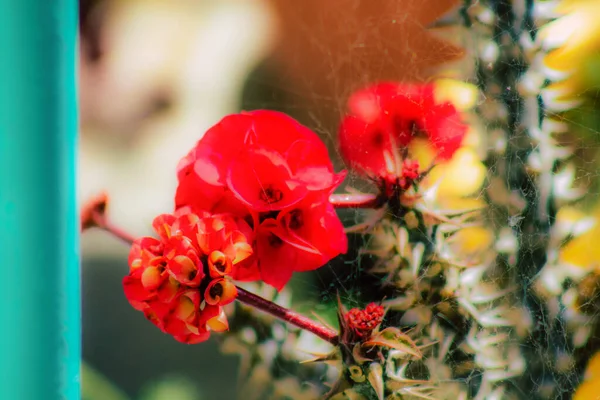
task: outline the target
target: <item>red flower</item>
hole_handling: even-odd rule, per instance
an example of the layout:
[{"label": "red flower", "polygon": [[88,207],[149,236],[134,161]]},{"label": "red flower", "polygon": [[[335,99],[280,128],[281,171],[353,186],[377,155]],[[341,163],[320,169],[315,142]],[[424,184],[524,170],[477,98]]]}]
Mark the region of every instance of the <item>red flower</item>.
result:
[{"label": "red flower", "polygon": [[245,215],[250,211],[279,210],[297,201],[309,191],[328,191],[339,185],[346,174],[335,174],[325,146],[315,133],[284,114],[272,111],[260,110],[227,116],[216,125],[209,129],[198,143],[178,165],[179,184],[176,195],[176,208],[189,205],[195,209],[213,212],[225,211]]},{"label": "red flower", "polygon": [[209,130],[178,166],[178,187],[175,200],[176,208],[185,207],[211,212],[226,212],[249,221],[253,234],[256,257],[251,258],[261,274],[234,274],[235,279],[246,280],[261,279],[280,290],[285,285],[294,271],[304,271],[318,268],[342,252],[346,251],[347,241],[342,225],[328,202],[328,196],[343,180],[345,173],[335,174],[325,146],[315,133],[284,114],[262,110],[227,116]]},{"label": "red flower", "polygon": [[123,280],[125,296],[134,308],[145,313],[146,317],[164,332],[173,335],[176,340],[187,343],[197,343],[208,339],[211,330],[220,332],[229,328],[222,307],[235,299],[238,291],[228,278],[237,274],[257,274],[247,262],[251,258],[252,249],[243,232],[248,230],[244,222],[225,215],[207,217],[191,213],[188,208],[182,208],[174,215],[161,215],[154,219],[153,226],[160,239],[146,237],[138,239],[133,243],[129,256],[130,273]]},{"label": "red flower", "polygon": [[402,158],[400,150],[406,146],[416,134],[422,133],[426,135],[437,152],[438,158],[449,159],[459,147],[466,133],[467,127],[461,120],[460,114],[451,103],[437,103],[434,96],[434,86],[430,84],[381,83],[359,91],[351,96],[348,103],[349,113],[342,121],[339,133],[340,148],[343,156],[350,165],[360,172],[377,177],[386,177],[391,174],[398,175]]}]

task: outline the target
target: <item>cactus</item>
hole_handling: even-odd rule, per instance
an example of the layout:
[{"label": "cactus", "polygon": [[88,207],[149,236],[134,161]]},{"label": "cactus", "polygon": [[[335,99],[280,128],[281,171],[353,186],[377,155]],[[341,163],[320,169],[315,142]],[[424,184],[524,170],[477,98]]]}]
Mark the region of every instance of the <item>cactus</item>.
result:
[{"label": "cactus", "polygon": [[[461,77],[479,88],[480,98],[470,117],[473,125],[484,127],[487,154],[482,160],[488,171],[487,181],[482,190],[487,206],[479,210],[454,210],[446,213],[436,198],[436,187],[420,187],[411,194],[423,197],[413,204],[403,203],[401,213],[389,213],[355,241],[360,246],[358,264],[343,282],[347,291],[361,294],[343,299],[350,302],[382,301],[387,309],[384,325],[403,329],[420,350],[418,356],[395,350],[384,351],[380,360],[343,359],[338,365],[344,385],[337,385],[334,398],[399,399],[407,398],[460,399],[496,399],[530,397],[559,398],[572,393],[580,380],[586,354],[574,350],[585,343],[581,331],[593,321],[591,315],[567,308],[566,299],[576,303],[582,285],[594,286],[593,277],[587,277],[566,293],[548,290],[563,283],[543,281],[551,278],[559,249],[573,233],[555,225],[558,207],[578,199],[582,192],[572,188],[573,178],[572,150],[559,144],[558,136],[567,129],[559,118],[564,109],[556,100],[552,85],[556,72],[544,66],[544,58],[552,50],[538,30],[560,16],[554,12],[555,2],[529,1],[498,1],[467,1],[444,23],[463,27],[464,44],[474,75]],[[461,246],[465,241],[485,241],[473,252]],[[322,381],[323,370],[315,369],[312,381]],[[594,289],[582,292],[594,297]],[[299,378],[288,372],[287,377]]]}]

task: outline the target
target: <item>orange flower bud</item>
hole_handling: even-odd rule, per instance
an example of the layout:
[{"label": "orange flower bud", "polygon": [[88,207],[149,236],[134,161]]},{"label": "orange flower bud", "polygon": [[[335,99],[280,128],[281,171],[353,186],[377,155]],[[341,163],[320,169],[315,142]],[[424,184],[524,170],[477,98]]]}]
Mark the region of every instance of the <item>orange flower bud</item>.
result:
[{"label": "orange flower bud", "polygon": [[209,319],[206,324],[208,328],[210,328],[212,331],[219,332],[227,331],[229,327],[227,318],[225,312],[221,309],[218,315],[215,317]]},{"label": "orange flower bud", "polygon": [[219,251],[214,251],[210,253],[208,259],[209,273],[212,278],[218,278],[222,277],[231,273],[232,265],[231,261],[223,252]]},{"label": "orange flower bud", "polygon": [[234,300],[237,295],[237,289],[234,284],[224,279],[216,279],[211,282],[208,286],[205,292],[205,299],[207,304],[212,305],[225,305],[230,303]]},{"label": "orange flower bud", "polygon": [[174,278],[180,283],[191,287],[195,287],[199,285],[204,275],[200,265],[197,266],[190,258],[184,255],[178,255],[168,262],[168,266]]},{"label": "orange flower bud", "polygon": [[144,288],[145,289],[151,291],[157,289],[160,285],[162,281],[161,277],[161,273],[158,267],[147,267],[143,272],[141,278],[141,282]]},{"label": "orange flower bud", "polygon": [[173,313],[173,316],[180,320],[185,321],[192,321],[195,315],[196,308],[192,300],[186,296],[181,296],[177,305]]},{"label": "orange flower bud", "polygon": [[170,276],[165,281],[159,288],[157,293],[158,295],[158,300],[165,303],[169,303],[174,299],[178,292],[180,285],[178,281],[174,277]]}]

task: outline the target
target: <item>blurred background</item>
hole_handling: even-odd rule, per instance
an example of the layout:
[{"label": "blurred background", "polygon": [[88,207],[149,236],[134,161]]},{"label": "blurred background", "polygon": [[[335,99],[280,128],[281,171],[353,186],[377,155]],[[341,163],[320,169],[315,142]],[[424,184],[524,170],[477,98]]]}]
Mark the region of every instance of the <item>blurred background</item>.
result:
[{"label": "blurred background", "polygon": [[[168,0],[81,0],[79,66],[80,122],[79,197],[80,203],[102,190],[108,191],[111,201],[108,212],[111,219],[135,235],[149,234],[152,217],[172,210],[177,162],[208,128],[229,113],[262,108],[285,111],[320,134],[329,147],[338,169],[344,168],[334,146],[338,120],[350,92],[367,83],[379,80],[429,80],[441,63],[455,62],[455,67],[444,70],[454,79],[465,75],[460,63],[462,42],[458,33],[426,28],[452,10],[459,2],[451,0]],[[181,345],[159,331],[125,301],[120,283],[127,269],[127,247],[103,232],[87,231],[83,238],[83,388],[85,400],[156,399],[182,400],[195,399],[236,399],[236,378],[239,361],[235,356],[221,356],[213,342],[192,346]],[[572,117],[583,130],[597,125],[597,106]],[[320,290],[310,274],[301,274],[295,284]],[[600,75],[589,73],[592,80]],[[581,158],[587,162],[589,153]]]}]

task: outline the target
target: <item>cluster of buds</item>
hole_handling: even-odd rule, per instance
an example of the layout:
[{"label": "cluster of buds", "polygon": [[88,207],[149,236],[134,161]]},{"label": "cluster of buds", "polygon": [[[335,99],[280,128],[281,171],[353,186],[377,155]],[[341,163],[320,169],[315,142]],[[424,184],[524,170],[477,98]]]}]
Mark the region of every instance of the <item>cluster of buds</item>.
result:
[{"label": "cluster of buds", "polygon": [[364,309],[354,308],[348,311],[344,316],[347,326],[357,338],[364,338],[369,337],[374,330],[380,325],[383,320],[384,314],[384,310],[383,306],[374,303],[370,303]]},{"label": "cluster of buds", "polygon": [[197,343],[207,340],[211,331],[223,331],[228,329],[228,323],[222,307],[234,300],[237,294],[237,289],[230,279],[245,268],[253,253],[244,233],[248,228],[243,221],[237,221],[229,216],[221,215],[214,216],[198,215],[187,209],[182,209],[173,215],[161,215],[154,219],[153,226],[160,239],[145,237],[135,240],[129,255],[130,272],[123,280],[125,295],[132,306],[143,313],[158,328],[183,343]]}]

